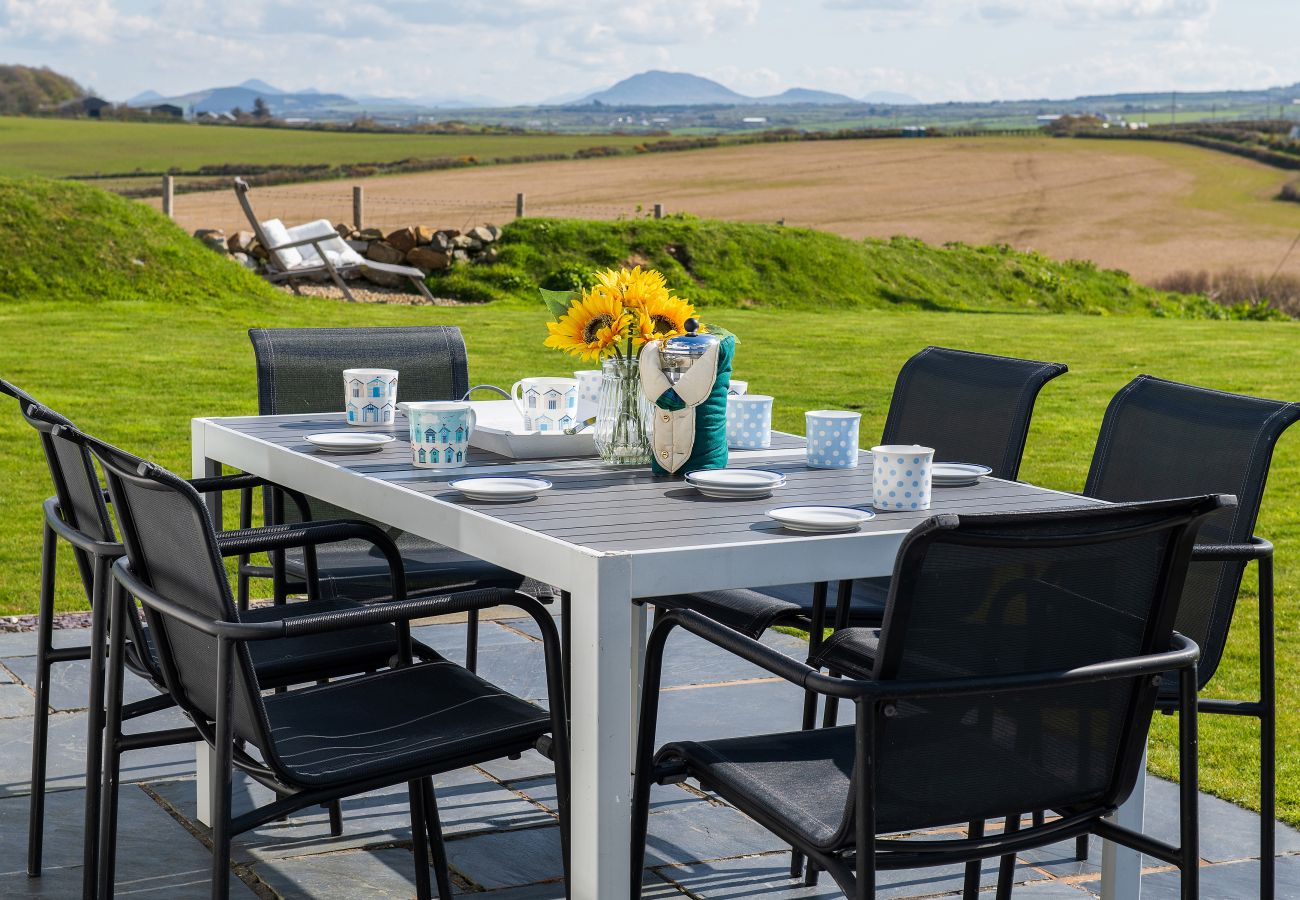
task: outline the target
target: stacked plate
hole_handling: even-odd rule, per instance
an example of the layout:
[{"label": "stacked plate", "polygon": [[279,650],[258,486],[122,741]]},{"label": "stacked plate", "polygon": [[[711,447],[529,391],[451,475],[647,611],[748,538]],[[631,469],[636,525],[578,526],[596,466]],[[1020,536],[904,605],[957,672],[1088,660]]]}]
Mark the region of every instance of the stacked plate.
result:
[{"label": "stacked plate", "polygon": [[472,500],[495,502],[515,502],[530,499],[551,488],[552,484],[546,479],[531,477],[491,476],[452,480],[448,485]]},{"label": "stacked plate", "polygon": [[354,454],[374,452],[395,441],[393,435],[371,432],[358,432],[322,433],[307,435],[305,439],[321,452],[340,454]]},{"label": "stacked plate", "polygon": [[955,487],[972,485],[977,483],[981,477],[989,475],[992,470],[988,466],[976,464],[952,463],[941,463],[937,462],[932,465],[931,474],[933,487]]},{"label": "stacked plate", "polygon": [[862,524],[875,518],[875,513],[869,510],[847,507],[821,506],[794,506],[768,510],[767,515],[789,530],[815,534],[827,534],[855,531]]},{"label": "stacked plate", "polygon": [[685,474],[686,481],[705,496],[718,499],[760,499],[770,496],[773,490],[785,485],[785,476],[779,473],[756,469],[736,468],[701,470]]}]

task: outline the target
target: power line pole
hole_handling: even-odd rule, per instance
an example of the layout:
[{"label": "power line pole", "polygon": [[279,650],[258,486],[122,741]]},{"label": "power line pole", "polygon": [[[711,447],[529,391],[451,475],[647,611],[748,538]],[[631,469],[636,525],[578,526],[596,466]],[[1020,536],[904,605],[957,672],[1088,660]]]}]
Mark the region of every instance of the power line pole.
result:
[{"label": "power line pole", "polygon": [[1176,124],[1176,90],[1171,93],[1171,126]]}]

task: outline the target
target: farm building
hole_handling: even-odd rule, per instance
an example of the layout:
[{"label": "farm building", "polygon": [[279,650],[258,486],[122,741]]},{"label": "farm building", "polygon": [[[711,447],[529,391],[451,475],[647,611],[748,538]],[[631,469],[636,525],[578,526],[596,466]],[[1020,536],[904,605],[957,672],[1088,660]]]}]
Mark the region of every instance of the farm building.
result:
[{"label": "farm building", "polygon": [[164,103],[142,107],[141,111],[151,116],[162,117],[167,117],[179,119],[184,117],[185,111],[181,106],[174,104]]},{"label": "farm building", "polygon": [[103,109],[112,105],[109,101],[93,96],[89,96],[65,102],[58,107],[58,111],[61,115],[74,116],[79,116],[83,115],[92,118],[100,118]]}]

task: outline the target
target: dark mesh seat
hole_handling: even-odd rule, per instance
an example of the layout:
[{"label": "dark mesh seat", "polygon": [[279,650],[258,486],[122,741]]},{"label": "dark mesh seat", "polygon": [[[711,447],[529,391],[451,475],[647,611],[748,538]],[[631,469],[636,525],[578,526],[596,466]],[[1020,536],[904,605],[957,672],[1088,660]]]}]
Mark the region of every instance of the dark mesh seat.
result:
[{"label": "dark mesh seat", "polygon": [[[1103,821],[1134,789],[1157,696],[1153,674],[1176,668],[1187,675],[1180,703],[1193,710],[1196,647],[1172,631],[1199,522],[1233,504],[1231,497],[1207,496],[1145,503],[1085,506],[1046,513],[934,517],[910,532],[899,551],[882,630],[840,630],[823,645],[857,680],[833,679],[694,611],[669,612],[654,626],[647,651],[634,804],[636,854],[643,848],[650,784],[692,778],[747,813],[831,874],[848,896],[874,897],[875,869],[943,865],[1051,844],[1081,834],[1098,833],[1179,867],[1194,897],[1197,866],[1196,771],[1189,765],[1180,770],[1180,847],[1150,840]],[[666,640],[674,627],[684,628],[810,691],[855,699],[853,726],[700,741],[677,740],[652,753]],[[973,843],[959,838],[892,842],[879,836],[971,822],[1023,809],[1057,811],[1061,818],[1023,831],[1011,827]]]},{"label": "dark mesh seat", "polygon": [[457,766],[502,756],[502,746],[530,747],[552,727],[548,712],[506,692],[453,663],[443,660],[265,698],[264,704],[277,761],[296,783],[306,786],[325,785],[403,772],[417,762],[435,765],[445,761],[456,761]]},{"label": "dark mesh seat", "polygon": [[[465,345],[458,328],[450,325],[385,328],[250,329],[249,334],[256,356],[259,415],[335,412],[342,408],[342,371],[348,367],[391,368],[399,371],[399,397],[411,400],[459,400],[470,388]],[[471,585],[519,588],[525,580],[519,575],[411,534],[394,534],[405,561],[408,590],[411,596]],[[321,548],[318,554],[319,577],[324,595],[364,600],[379,600],[387,596],[387,569],[364,541]],[[354,514],[312,498],[312,518],[357,518]],[[269,577],[265,568],[252,566],[243,561],[238,592],[242,603],[246,603],[249,577]],[[307,575],[301,552],[286,553],[285,570],[301,582]],[[529,584],[531,591],[549,600],[549,588]],[[264,507],[270,522],[272,506],[268,497]]]},{"label": "dark mesh seat", "polygon": [[[989,465],[994,477],[1013,480],[1018,476],[1036,399],[1044,384],[1069,370],[1062,364],[1018,359],[930,346],[909,359],[899,372],[880,443],[885,444],[918,444],[935,448],[935,460]],[[753,636],[777,624],[793,624],[816,630],[813,585],[791,585],[753,590],[663,597],[651,602],[665,609],[692,608]],[[860,579],[853,585],[847,620],[852,624],[866,626],[880,625],[889,588],[889,578]],[[828,613],[835,609],[833,600],[827,607]]]}]

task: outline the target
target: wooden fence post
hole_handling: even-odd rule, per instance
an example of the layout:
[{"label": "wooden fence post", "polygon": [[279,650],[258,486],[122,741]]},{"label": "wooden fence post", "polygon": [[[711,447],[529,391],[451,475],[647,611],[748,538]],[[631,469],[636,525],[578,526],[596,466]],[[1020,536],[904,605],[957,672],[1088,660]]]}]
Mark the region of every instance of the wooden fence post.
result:
[{"label": "wooden fence post", "polygon": [[653,207],[653,219],[659,219],[663,218],[663,203],[655,203]]},{"label": "wooden fence post", "polygon": [[352,191],[353,225],[358,231],[363,228],[364,210],[364,200],[363,187],[360,185],[353,185]]},{"label": "wooden fence post", "polygon": [[162,212],[169,218],[174,218],[173,214],[174,208],[174,181],[173,176],[168,174],[162,177]]},{"label": "wooden fence post", "polygon": [[516,218],[521,218],[525,217],[526,205],[525,194],[521,192],[516,195]]}]

